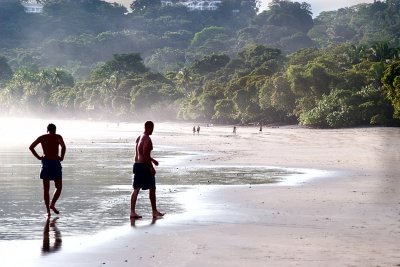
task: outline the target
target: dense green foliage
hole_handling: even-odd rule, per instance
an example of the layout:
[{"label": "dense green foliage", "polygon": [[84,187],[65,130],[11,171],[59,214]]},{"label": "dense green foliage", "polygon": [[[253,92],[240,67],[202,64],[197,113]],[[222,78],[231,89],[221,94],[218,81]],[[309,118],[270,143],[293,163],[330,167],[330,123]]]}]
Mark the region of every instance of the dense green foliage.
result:
[{"label": "dense green foliage", "polygon": [[393,63],[385,70],[383,79],[382,80],[387,96],[388,100],[391,101],[392,104],[394,108],[394,117],[399,118],[400,118],[400,61],[397,61]]},{"label": "dense green foliage", "polygon": [[190,11],[182,6],[163,6],[160,1],[138,0],[132,2],[130,13],[122,6],[97,0],[42,0],[44,11],[40,14],[25,13],[22,4],[16,0],[0,0],[0,112],[10,114],[51,112],[71,116],[79,115],[101,118],[137,118],[146,113],[159,119],[179,119],[226,123],[297,123],[317,127],[345,127],[359,125],[396,125],[400,116],[400,0],[386,0],[322,13],[313,19],[310,4],[279,0],[273,0],[267,11],[257,13],[257,0],[223,0],[217,11]]}]

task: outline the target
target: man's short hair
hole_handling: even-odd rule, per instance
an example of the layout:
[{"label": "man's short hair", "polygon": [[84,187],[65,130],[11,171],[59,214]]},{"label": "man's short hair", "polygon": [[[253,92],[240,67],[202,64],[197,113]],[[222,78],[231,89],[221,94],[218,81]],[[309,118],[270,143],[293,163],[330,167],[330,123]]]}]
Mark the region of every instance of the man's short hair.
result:
[{"label": "man's short hair", "polygon": [[56,131],[56,126],[54,124],[50,123],[47,127],[47,131],[51,133],[57,132]]},{"label": "man's short hair", "polygon": [[144,127],[145,125],[145,129],[154,128],[154,123],[151,121],[146,121]]}]

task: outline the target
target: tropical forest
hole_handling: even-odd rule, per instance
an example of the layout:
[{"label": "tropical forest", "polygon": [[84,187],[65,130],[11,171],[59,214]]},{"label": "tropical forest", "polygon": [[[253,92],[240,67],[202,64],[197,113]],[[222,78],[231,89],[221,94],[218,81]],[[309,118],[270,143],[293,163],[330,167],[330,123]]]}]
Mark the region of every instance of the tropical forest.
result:
[{"label": "tropical forest", "polygon": [[332,128],[374,125],[385,126],[400,126],[400,0],[377,1],[313,15],[310,3],[282,0],[272,0],[267,10],[260,12],[258,0],[217,0],[217,8],[212,10],[191,10],[177,1],[134,0],[128,9],[120,4],[94,0],[49,0],[33,1],[43,7],[41,12],[31,13],[26,11],[26,1],[0,0],[0,114],[8,116],[23,116],[27,114],[40,116],[55,115],[66,118],[85,118],[111,120],[139,120],[144,116],[161,120],[193,121],[224,124],[298,124],[310,127]]}]

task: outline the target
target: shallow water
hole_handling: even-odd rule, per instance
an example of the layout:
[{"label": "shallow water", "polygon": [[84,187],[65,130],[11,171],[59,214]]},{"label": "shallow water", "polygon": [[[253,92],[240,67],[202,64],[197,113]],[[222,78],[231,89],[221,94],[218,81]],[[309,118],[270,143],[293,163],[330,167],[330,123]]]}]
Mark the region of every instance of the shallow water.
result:
[{"label": "shallow water", "polygon": [[[76,236],[84,234],[92,234],[111,227],[126,224],[129,217],[133,147],[133,140],[120,137],[134,134],[125,132],[118,135],[118,130],[114,128],[109,130],[103,129],[101,136],[87,140],[67,139],[67,154],[63,166],[63,190],[57,206],[62,214],[56,223],[62,226],[62,236]],[[42,239],[46,219],[44,215],[45,211],[42,195],[42,182],[38,177],[41,163],[33,157],[26,146],[2,144],[0,152],[0,240],[23,240]],[[174,200],[175,194],[198,185],[264,184],[281,182],[292,175],[301,173],[297,171],[266,167],[226,166],[207,166],[189,165],[187,159],[201,155],[188,151],[181,151],[177,148],[159,146],[155,145],[154,157],[159,159],[160,165],[157,171],[157,201],[159,209],[169,214],[184,212],[183,208]],[[151,212],[147,192],[141,192],[137,204],[138,213],[150,217]]]}]

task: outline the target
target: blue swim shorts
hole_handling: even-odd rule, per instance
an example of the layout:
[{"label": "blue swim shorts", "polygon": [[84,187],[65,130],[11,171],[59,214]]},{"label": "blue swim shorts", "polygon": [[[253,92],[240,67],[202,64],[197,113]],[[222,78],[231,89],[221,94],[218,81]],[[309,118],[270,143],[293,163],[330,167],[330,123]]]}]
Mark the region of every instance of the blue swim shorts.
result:
[{"label": "blue swim shorts", "polygon": [[61,164],[59,160],[56,160],[42,159],[42,164],[40,173],[40,177],[41,179],[50,180],[57,180],[62,179],[62,168]]},{"label": "blue swim shorts", "polygon": [[133,188],[135,189],[140,188],[143,190],[154,189],[156,188],[155,183],[155,176],[151,174],[150,168],[149,164],[141,163],[134,163],[133,168],[133,175],[134,173],[133,182]]}]

